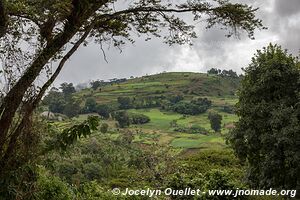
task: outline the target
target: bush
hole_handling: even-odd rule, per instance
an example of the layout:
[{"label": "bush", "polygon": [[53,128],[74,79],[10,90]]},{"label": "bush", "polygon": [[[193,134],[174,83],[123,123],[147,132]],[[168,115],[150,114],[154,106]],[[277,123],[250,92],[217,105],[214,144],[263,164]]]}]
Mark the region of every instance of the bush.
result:
[{"label": "bush", "polygon": [[89,113],[96,112],[97,104],[96,100],[94,98],[90,97],[86,99],[85,104],[83,110],[84,113]]},{"label": "bush", "polygon": [[97,105],[96,110],[96,111],[99,115],[105,119],[107,119],[111,116],[110,115],[112,112],[117,110],[118,108],[118,106],[114,104],[106,105],[107,104],[103,104],[101,105]]},{"label": "bush", "polygon": [[102,200],[110,200],[125,199],[125,196],[124,198],[119,196],[113,195],[114,194],[110,191],[102,187],[95,181],[91,181],[91,182],[84,184],[84,185],[81,192],[80,199],[97,200],[101,199]]},{"label": "bush", "polygon": [[130,123],[133,124],[144,124],[149,122],[150,120],[151,119],[147,116],[142,114],[130,114]]},{"label": "bush", "polygon": [[235,113],[234,108],[233,106],[226,105],[222,107],[221,111],[222,111],[229,114],[234,114]]},{"label": "bush", "polygon": [[183,114],[195,115],[201,113],[198,110],[198,106],[192,103],[184,102],[181,102],[177,103],[171,107],[173,111],[178,113]]},{"label": "bush", "polygon": [[[213,169],[211,170],[205,174],[204,178],[205,180],[205,184],[203,189],[204,191],[211,190],[230,190],[234,191],[237,187],[241,189],[241,184],[236,183],[234,179],[230,173],[226,170]],[[231,200],[232,196],[231,195],[225,196],[227,195],[217,196],[210,196],[207,191],[205,195],[204,194],[204,199],[211,200]],[[239,200],[243,199],[247,199],[247,196],[236,196],[238,197],[233,198]]]},{"label": "bush", "polygon": [[182,114],[195,115],[206,112],[211,106],[211,101],[206,98],[196,98],[189,102],[186,102],[180,101],[170,106],[169,105],[169,109],[174,111],[175,112]]},{"label": "bush", "polygon": [[100,130],[101,133],[106,133],[108,131],[108,127],[109,127],[107,123],[103,123],[102,125],[101,123]]},{"label": "bush", "polygon": [[171,96],[168,98],[171,103],[174,104],[175,104],[183,100],[185,98],[181,95],[174,95],[176,96]]},{"label": "bush", "polygon": [[133,108],[132,105],[132,101],[130,97],[118,97],[117,100],[119,104],[119,109],[128,109]]},{"label": "bush", "polygon": [[210,121],[211,128],[216,132],[220,131],[221,127],[222,116],[221,115],[217,113],[211,112],[210,114],[209,112],[208,118]]},{"label": "bush", "polygon": [[197,125],[193,125],[190,127],[183,127],[181,126],[174,128],[174,131],[186,133],[195,134],[207,134],[207,130],[204,128]]},{"label": "bush", "polygon": [[43,169],[41,169],[40,172],[37,183],[37,188],[36,199],[51,200],[51,199],[60,200],[72,200],[73,198],[73,193],[70,187],[58,177],[54,176],[53,176],[48,173]]},{"label": "bush", "polygon": [[128,127],[130,124],[130,119],[128,113],[125,111],[116,111],[115,113],[114,111],[113,117],[116,118],[114,119],[118,121],[118,123],[121,128]]}]

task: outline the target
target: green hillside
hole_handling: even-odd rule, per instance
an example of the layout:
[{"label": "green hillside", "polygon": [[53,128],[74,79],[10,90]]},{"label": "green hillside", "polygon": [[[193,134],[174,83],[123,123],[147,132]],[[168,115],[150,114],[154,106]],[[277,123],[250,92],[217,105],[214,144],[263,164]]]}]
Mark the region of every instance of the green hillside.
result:
[{"label": "green hillside", "polygon": [[157,96],[162,95],[183,94],[187,98],[191,98],[195,96],[210,96],[217,104],[221,105],[224,103],[234,104],[234,95],[238,86],[239,80],[226,77],[222,77],[214,75],[210,75],[203,73],[179,72],[172,72],[170,73],[163,73],[149,76],[145,76],[138,78],[130,79],[123,83],[108,85],[110,86],[101,87],[101,91],[99,90],[95,91],[91,89],[85,89],[75,95],[79,98],[95,97],[98,103],[112,103],[120,96],[127,96],[132,97],[136,96],[141,97]]},{"label": "green hillside", "polygon": [[[216,148],[223,148],[225,145],[222,135],[228,132],[229,129],[237,119],[237,115],[227,111],[223,108],[228,107],[232,109],[237,100],[235,94],[239,84],[239,78],[225,77],[200,73],[176,72],[172,72],[130,79],[120,83],[115,83],[107,84],[96,89],[88,88],[82,90],[74,94],[74,98],[80,101],[83,107],[86,99],[92,98],[96,100],[97,104],[112,106],[118,109],[118,97],[128,97],[135,100],[154,98],[163,99],[162,102],[175,95],[181,95],[183,98],[182,102],[188,102],[196,98],[208,98],[212,103],[211,107],[205,112],[197,115],[189,115],[177,113],[169,110],[162,109],[161,106],[151,106],[148,108],[133,108],[127,109],[128,113],[142,114],[150,117],[150,122],[145,124],[131,125],[126,129],[130,131],[134,134],[134,142],[146,144],[152,144],[157,143],[162,145],[166,145],[179,150],[185,149]],[[217,112],[222,116],[221,133],[215,133],[211,128],[208,116],[209,112]],[[111,138],[116,138],[121,134],[115,120],[110,118],[102,121],[110,125]],[[80,115],[73,120],[80,121],[85,120],[89,113]],[[194,130],[194,133],[189,132]]]}]

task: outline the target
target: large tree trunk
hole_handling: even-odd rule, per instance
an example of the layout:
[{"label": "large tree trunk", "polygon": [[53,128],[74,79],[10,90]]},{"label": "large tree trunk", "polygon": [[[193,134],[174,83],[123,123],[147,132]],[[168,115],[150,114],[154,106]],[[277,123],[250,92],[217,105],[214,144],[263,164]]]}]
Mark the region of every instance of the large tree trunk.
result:
[{"label": "large tree trunk", "polygon": [[10,155],[13,155],[15,151],[15,146],[19,137],[23,134],[27,134],[28,131],[32,131],[27,127],[32,127],[28,124],[32,122],[30,120],[34,110],[38,105],[43,96],[48,88],[54,81],[57,77],[62,69],[66,61],[72,56],[87,37],[91,30],[93,26],[94,25],[90,25],[87,29],[80,39],[79,39],[69,51],[62,59],[59,64],[58,67],[50,78],[43,86],[37,96],[32,100],[24,103],[22,107],[23,115],[23,117],[21,121],[15,130],[11,135],[9,139],[6,143],[7,147],[3,149],[3,152],[0,158],[0,178],[5,171],[6,167],[9,167],[11,162],[15,162],[12,158],[15,158],[14,157]]},{"label": "large tree trunk", "polygon": [[1,107],[3,109],[2,114],[0,120],[0,149],[2,149],[6,136],[16,112],[22,101],[23,97],[25,93],[35,80],[43,68],[52,57],[72,38],[77,31],[77,28],[73,27],[69,27],[64,33],[64,34],[59,37],[47,46],[41,53],[27,70],[24,74],[8,93],[3,100]]},{"label": "large tree trunk", "polygon": [[20,106],[25,93],[35,80],[38,76],[43,68],[47,63],[55,54],[59,52],[62,47],[69,42],[89,16],[86,11],[82,11],[80,4],[80,0],[73,0],[73,10],[68,18],[68,20],[62,33],[57,36],[50,42],[47,45],[34,61],[30,67],[29,67],[18,81],[4,98],[1,105],[0,110],[0,152],[2,151],[6,138],[8,132],[11,126],[14,117],[17,110]]}]

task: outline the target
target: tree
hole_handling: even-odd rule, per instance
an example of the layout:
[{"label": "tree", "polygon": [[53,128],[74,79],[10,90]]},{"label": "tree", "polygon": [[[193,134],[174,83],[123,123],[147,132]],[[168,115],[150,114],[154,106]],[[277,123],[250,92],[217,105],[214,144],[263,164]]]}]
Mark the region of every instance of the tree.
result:
[{"label": "tree", "polygon": [[300,164],[300,151],[299,147],[300,135],[300,106],[299,102],[300,82],[299,60],[288,53],[279,46],[270,44],[269,46],[258,51],[256,55],[252,58],[252,62],[245,70],[245,76],[242,81],[240,89],[238,93],[239,101],[236,106],[236,110],[239,120],[235,125],[235,127],[230,133],[228,140],[231,145],[240,159],[249,163],[248,174],[248,181],[253,188],[274,188],[281,189],[286,188],[299,190]]},{"label": "tree", "polygon": [[76,92],[75,87],[74,88],[73,83],[65,83],[67,82],[63,83],[60,85],[60,90],[61,88],[63,95],[64,93],[65,98],[67,98],[71,97],[72,94]]},{"label": "tree", "polygon": [[110,116],[110,112],[113,110],[107,105],[97,105],[96,110],[97,113],[105,119],[108,119]]},{"label": "tree", "polygon": [[210,112],[208,116],[208,118],[210,121],[211,128],[216,132],[219,132],[221,129],[222,116],[219,114],[214,112]]},{"label": "tree", "polygon": [[47,94],[43,100],[43,103],[48,106],[49,110],[54,113],[63,113],[64,108],[66,104],[66,102],[64,98],[64,95],[60,92],[59,92],[57,88],[51,88],[51,89],[48,94]]},{"label": "tree", "polygon": [[[5,167],[10,171],[8,159],[12,163],[17,153],[16,144],[21,135],[26,135],[30,130],[31,117],[46,91],[60,73],[65,63],[77,50],[87,37],[93,38],[102,47],[103,43],[111,43],[118,48],[127,41],[132,42],[131,34],[136,33],[160,37],[160,30],[165,29],[170,32],[164,38],[167,44],[177,44],[189,43],[191,38],[196,36],[191,25],[187,24],[184,20],[174,14],[191,13],[196,21],[206,19],[207,28],[219,25],[229,29],[228,36],[236,34],[238,30],[245,30],[251,39],[255,29],[263,27],[261,21],[255,17],[255,9],[247,5],[236,3],[231,3],[225,0],[217,0],[213,3],[198,1],[187,1],[179,4],[169,3],[153,0],[148,1],[140,0],[128,2],[119,9],[115,9],[114,5],[116,1],[108,0],[104,1],[92,0],[83,0],[45,1],[46,0],[26,1],[17,0],[13,1],[0,0],[0,25],[1,55],[4,71],[1,76],[8,77],[5,87],[4,96],[1,100],[0,111],[0,177],[5,173]],[[50,72],[49,63],[58,63],[54,73],[47,73],[49,78],[39,89],[34,89],[34,83],[40,76],[45,77],[43,72]]]},{"label": "tree", "polygon": [[97,103],[95,99],[91,97],[89,98],[87,98],[85,102],[84,111],[85,112],[89,113],[96,112],[97,110]]},{"label": "tree", "polygon": [[187,102],[181,101],[171,106],[171,109],[176,112],[183,114],[195,115],[206,112],[210,107],[211,105],[211,101],[206,98],[197,98],[192,100],[190,101],[192,102]]},{"label": "tree", "polygon": [[106,123],[102,123],[100,129],[101,134],[102,133],[106,133],[108,130],[109,125]]},{"label": "tree", "polygon": [[96,90],[101,87],[107,84],[107,83],[102,80],[98,80],[90,82],[90,84],[93,90]]},{"label": "tree", "polygon": [[117,100],[120,105],[119,106],[120,109],[129,109],[133,107],[132,104],[131,98],[129,97],[118,97]]},{"label": "tree", "polygon": [[183,100],[184,98],[182,95],[178,94],[177,95],[171,96],[169,97],[169,101],[173,104],[175,104]]},{"label": "tree", "polygon": [[64,114],[69,117],[71,118],[77,116],[80,112],[81,109],[80,104],[79,102],[73,99],[69,99],[66,104],[64,108],[63,113]]},{"label": "tree", "polygon": [[143,114],[138,114],[134,113],[129,115],[130,119],[130,123],[133,124],[144,124],[150,122],[150,118],[147,116]]},{"label": "tree", "polygon": [[117,111],[114,113],[114,117],[118,122],[120,127],[123,128],[128,127],[130,124],[130,118],[127,112],[125,111]]},{"label": "tree", "polygon": [[219,69],[215,68],[211,68],[211,69],[207,71],[207,74],[218,75],[219,73]]}]

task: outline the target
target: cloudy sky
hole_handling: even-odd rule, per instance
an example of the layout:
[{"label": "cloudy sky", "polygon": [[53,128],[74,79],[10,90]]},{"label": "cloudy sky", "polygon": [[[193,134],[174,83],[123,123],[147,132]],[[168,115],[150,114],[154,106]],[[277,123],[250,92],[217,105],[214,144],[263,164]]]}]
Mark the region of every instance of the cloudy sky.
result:
[{"label": "cloudy sky", "polygon": [[170,47],[157,38],[146,42],[141,38],[136,40],[135,44],[128,44],[122,50],[121,54],[119,50],[112,48],[106,50],[106,55],[108,63],[105,62],[99,45],[90,43],[88,47],[82,47],[69,61],[66,65],[63,71],[57,80],[56,84],[63,82],[83,83],[92,80],[100,79],[119,78],[157,73],[164,71],[177,71],[204,72],[213,67],[224,69],[233,69],[240,73],[242,68],[247,66],[256,50],[268,45],[270,42],[279,44],[295,55],[299,55],[300,43],[300,0],[235,0],[235,2],[243,2],[260,8],[257,12],[257,17],[263,20],[263,23],[269,30],[256,31],[255,40],[251,40],[245,35],[241,35],[240,38],[227,38],[223,36],[227,33],[217,29],[205,30],[201,24],[197,24],[197,31],[198,38],[193,41],[193,46],[174,46]]}]

